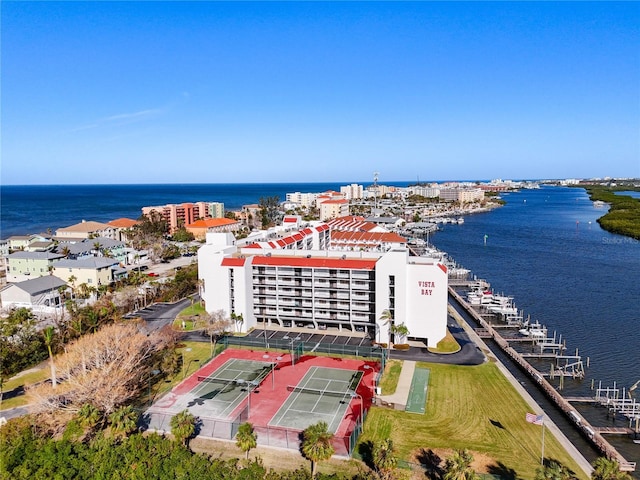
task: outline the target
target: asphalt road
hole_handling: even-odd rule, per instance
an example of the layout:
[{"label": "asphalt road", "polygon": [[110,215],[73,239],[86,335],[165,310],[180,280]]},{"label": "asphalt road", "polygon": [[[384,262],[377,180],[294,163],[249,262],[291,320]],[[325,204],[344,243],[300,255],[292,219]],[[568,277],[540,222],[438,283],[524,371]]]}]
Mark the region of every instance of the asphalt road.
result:
[{"label": "asphalt road", "polygon": [[[432,353],[425,347],[412,347],[406,351],[400,351],[392,350],[390,355],[392,359],[420,361],[435,363],[463,365],[477,365],[485,362],[486,358],[479,348],[452,318],[448,316],[448,328],[461,347],[460,352],[445,354]],[[302,341],[310,343],[325,343],[359,345],[369,345],[371,340],[359,334],[352,336],[345,334],[336,335],[308,329],[281,329],[273,330],[270,329],[266,331],[268,338],[281,338],[285,335],[293,333]],[[192,302],[188,298],[174,304],[153,304],[130,315],[143,318],[147,323],[149,331],[159,330],[166,325],[171,324],[181,310],[187,307]],[[183,334],[183,340],[210,342],[209,337],[205,336],[200,332],[191,332]],[[256,329],[248,334],[255,337],[264,337],[264,330]]]}]

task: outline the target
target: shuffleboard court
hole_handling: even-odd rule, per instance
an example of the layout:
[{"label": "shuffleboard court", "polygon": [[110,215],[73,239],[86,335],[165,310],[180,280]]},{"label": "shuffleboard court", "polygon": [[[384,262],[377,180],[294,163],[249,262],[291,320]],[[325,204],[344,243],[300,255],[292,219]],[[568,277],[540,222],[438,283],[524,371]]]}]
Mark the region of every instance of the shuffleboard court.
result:
[{"label": "shuffleboard court", "polygon": [[325,421],[330,432],[335,433],[343,419],[347,410],[353,399],[357,396],[356,391],[363,375],[362,371],[320,367],[311,367],[298,384],[289,386],[288,389],[291,393],[269,423],[270,426],[283,427],[291,429],[302,430],[319,421]]},{"label": "shuffleboard court", "polygon": [[406,412],[424,414],[425,410],[428,386],[429,380],[430,370],[425,368],[416,367],[414,371],[413,377],[405,409]]}]

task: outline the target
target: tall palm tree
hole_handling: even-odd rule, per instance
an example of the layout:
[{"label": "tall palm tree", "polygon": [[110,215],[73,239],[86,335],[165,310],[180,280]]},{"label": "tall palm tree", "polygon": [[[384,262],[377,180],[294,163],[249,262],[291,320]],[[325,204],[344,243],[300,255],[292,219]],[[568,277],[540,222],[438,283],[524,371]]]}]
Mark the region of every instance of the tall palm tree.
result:
[{"label": "tall palm tree", "polygon": [[133,408],[134,407],[130,406],[123,406],[113,411],[109,416],[109,421],[111,425],[111,429],[115,436],[121,436],[125,437],[134,432],[137,428],[138,414]]},{"label": "tall palm tree", "polygon": [[247,461],[249,457],[249,451],[257,446],[257,436],[255,432],[251,423],[247,422],[240,425],[237,432],[236,437],[236,444],[246,455]]},{"label": "tall palm tree", "polygon": [[387,345],[390,350],[391,346],[391,339],[393,323],[394,321],[392,312],[388,309],[384,309],[379,319],[383,322],[383,325],[388,327],[388,345]]},{"label": "tall palm tree", "polygon": [[186,409],[171,417],[170,423],[171,431],[175,439],[185,446],[188,446],[189,438],[195,433],[196,421],[196,417],[190,413],[187,409]]},{"label": "tall palm tree", "polygon": [[71,284],[71,297],[73,300],[74,296],[76,287],[75,282],[77,281],[77,277],[74,275],[70,275],[67,281]]},{"label": "tall palm tree", "polygon": [[333,434],[328,431],[328,426],[326,422],[322,421],[308,427],[302,433],[303,441],[302,439],[301,450],[304,457],[311,461],[311,477],[315,479],[317,464],[320,461],[329,459],[335,451],[331,442]]},{"label": "tall palm tree", "polygon": [[236,314],[234,320],[236,327],[236,331],[240,331],[241,329],[241,327],[244,321],[243,316],[243,314]]},{"label": "tall palm tree", "polygon": [[620,466],[617,461],[609,459],[605,457],[598,457],[592,464],[594,469],[591,475],[591,480],[631,480],[632,477],[627,473],[620,471]]},{"label": "tall palm tree", "polygon": [[395,455],[395,449],[392,440],[388,438],[374,442],[372,450],[372,460],[376,470],[382,479],[392,478],[393,472],[397,465],[397,459]]},{"label": "tall palm tree", "polygon": [[53,358],[52,346],[55,338],[55,330],[53,326],[47,326],[43,331],[44,342],[47,347],[50,361],[50,366],[52,386],[55,389],[57,385],[56,374],[55,366]]},{"label": "tall palm tree", "polygon": [[479,477],[471,467],[471,464],[473,460],[473,457],[466,449],[454,451],[453,455],[447,459],[445,463],[443,480],[477,480]]}]

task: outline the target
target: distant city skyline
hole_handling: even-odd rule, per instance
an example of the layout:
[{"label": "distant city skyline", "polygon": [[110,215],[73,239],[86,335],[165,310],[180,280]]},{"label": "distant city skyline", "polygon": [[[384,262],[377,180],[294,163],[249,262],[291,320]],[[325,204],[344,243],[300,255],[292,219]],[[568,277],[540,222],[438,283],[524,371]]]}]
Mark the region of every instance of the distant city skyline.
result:
[{"label": "distant city skyline", "polygon": [[9,0],[1,3],[2,40],[1,181],[4,185],[57,184],[118,184],[312,182],[364,182],[380,171],[379,182],[616,177],[640,177],[640,2],[167,2],[26,2]]}]

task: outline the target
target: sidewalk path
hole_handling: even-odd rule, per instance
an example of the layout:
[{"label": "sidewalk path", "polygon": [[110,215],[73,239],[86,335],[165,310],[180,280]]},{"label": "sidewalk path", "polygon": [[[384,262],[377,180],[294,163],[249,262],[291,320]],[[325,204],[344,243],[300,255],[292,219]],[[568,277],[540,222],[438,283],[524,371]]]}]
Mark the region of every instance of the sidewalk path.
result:
[{"label": "sidewalk path", "polygon": [[395,393],[391,395],[380,395],[376,398],[385,403],[393,404],[396,410],[404,410],[406,407],[415,369],[416,361],[406,360],[403,364],[396,389]]}]

